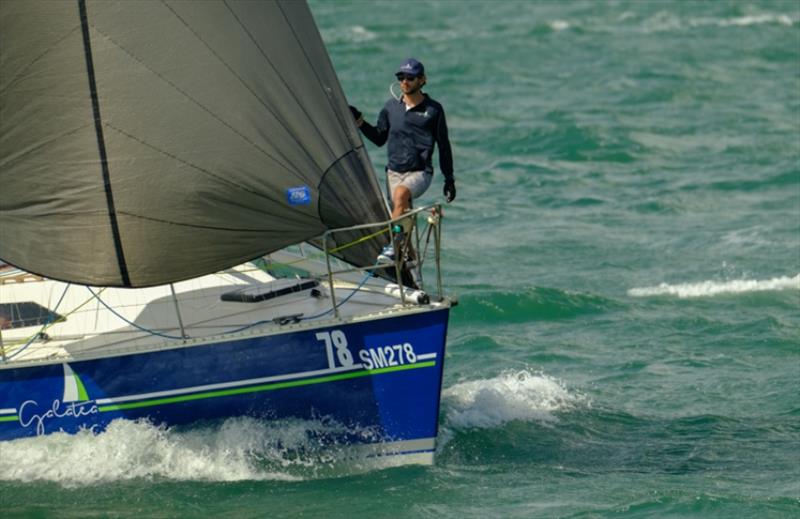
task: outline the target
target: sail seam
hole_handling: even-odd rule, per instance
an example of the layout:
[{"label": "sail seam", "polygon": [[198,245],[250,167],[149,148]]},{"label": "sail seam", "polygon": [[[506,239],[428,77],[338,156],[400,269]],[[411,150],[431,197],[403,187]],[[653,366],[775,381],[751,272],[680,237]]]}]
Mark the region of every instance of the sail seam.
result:
[{"label": "sail seam", "polygon": [[[130,213],[122,211],[120,213],[130,217],[172,225],[200,229],[234,232],[243,232],[266,233],[283,234],[285,231],[272,228],[258,229],[234,228],[215,226],[191,224],[174,221]],[[316,236],[312,234],[311,236]]]},{"label": "sail seam", "polygon": [[10,155],[6,157],[0,157],[0,166],[5,167],[10,167],[17,164],[21,160],[53,145],[53,143],[65,137],[72,135],[93,125],[94,123],[90,122],[68,130],[46,139],[41,140],[21,151],[16,155]]},{"label": "sail seam", "polygon": [[209,170],[200,167],[175,155],[168,152],[138,137],[128,133],[105,121],[104,126],[108,127],[122,135],[143,145],[161,154],[211,177],[218,181],[269,201],[278,204],[282,204],[283,202],[270,196],[231,181]]},{"label": "sail seam", "polygon": [[[307,156],[312,163],[314,158],[308,153],[300,140],[283,120],[270,108],[242,78],[193,28],[169,5],[162,0],[162,2],[195,38],[196,38],[218,59],[239,82],[274,118]],[[227,3],[223,1],[223,3],[229,10],[239,26],[243,29],[250,39],[255,43],[251,35],[236,16],[231,10]],[[292,171],[300,181],[306,181],[299,171]],[[287,158],[277,150],[284,160]],[[276,76],[280,75],[276,71]],[[271,67],[275,70],[274,66]]]},{"label": "sail seam", "polygon": [[129,50],[125,47],[121,45],[107,34],[95,27],[94,30],[101,35],[118,48],[124,52],[134,60],[177,92],[193,103],[245,142],[263,154],[289,173],[300,179],[303,179],[299,172],[293,169],[243,134],[206,106],[177,85],[151,68]]},{"label": "sail seam", "polygon": [[[275,72],[277,77],[285,87],[298,106],[312,124],[314,119],[313,119],[280,73],[264,51],[230,6],[227,1],[223,0],[224,5],[225,5],[239,25],[244,31],[266,61]],[[280,4],[280,2],[276,2],[276,5],[287,22],[287,26],[291,29],[295,39],[305,55],[305,51],[303,47]],[[319,130],[315,124],[311,125],[316,129],[322,143],[324,143],[330,154],[333,155],[334,151],[328,142]],[[276,118],[296,141],[299,141],[294,135],[277,116],[273,113]],[[304,149],[303,150],[313,162],[313,157]],[[316,75],[312,65],[311,70]],[[321,82],[317,79],[321,86]]]},{"label": "sail seam", "polygon": [[[189,228],[202,229],[232,232],[284,234],[288,231],[272,228],[237,228],[218,226],[194,224],[142,215],[120,210],[116,214],[149,221]],[[69,217],[80,216],[84,217],[104,214],[104,211],[51,211],[45,212],[37,213],[36,217]],[[29,219],[30,215],[26,214],[17,215],[8,214],[6,218],[13,219]],[[4,208],[4,212],[12,213],[15,208]],[[270,213],[263,213],[267,216],[277,217],[278,215]],[[326,227],[320,224],[320,228],[313,232],[318,232]],[[317,235],[313,233],[312,237]],[[43,276],[51,278],[51,276]]]},{"label": "sail seam", "polygon": [[103,132],[97,88],[92,54],[87,11],[85,0],[78,0],[78,4],[81,23],[86,63],[92,106],[95,127],[101,164],[102,173],[108,211],[121,278],[124,286],[131,286],[129,275],[122,245],[111,184],[109,167]]},{"label": "sail seam", "polygon": [[[319,75],[301,40],[297,34],[282,5],[278,2],[278,7],[283,15],[288,27],[289,27],[297,42],[318,83],[323,90],[327,89]],[[348,137],[348,141],[354,150],[358,147],[352,142],[350,132],[346,127],[342,126],[343,131]],[[334,69],[329,57],[328,58],[328,62],[330,65],[331,69]],[[333,103],[330,102],[331,109],[334,109]],[[343,118],[339,118],[340,123],[344,122]],[[329,96],[329,101],[332,101]],[[319,36],[322,41],[321,34],[320,36]]]},{"label": "sail seam", "polygon": [[60,47],[60,45],[72,35],[81,25],[76,25],[66,34],[55,42],[43,52],[22,68],[9,82],[0,92],[0,94],[4,94],[12,88],[24,75],[31,67],[55,49]]}]

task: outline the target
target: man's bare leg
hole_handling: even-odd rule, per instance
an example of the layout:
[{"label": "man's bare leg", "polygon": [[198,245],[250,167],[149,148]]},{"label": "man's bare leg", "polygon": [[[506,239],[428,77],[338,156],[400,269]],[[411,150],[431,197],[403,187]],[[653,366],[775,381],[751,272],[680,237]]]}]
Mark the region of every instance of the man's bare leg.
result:
[{"label": "man's bare leg", "polygon": [[398,185],[394,190],[392,194],[393,209],[392,214],[392,219],[398,218],[410,210],[411,199],[412,197],[410,190],[406,187],[402,185]]}]

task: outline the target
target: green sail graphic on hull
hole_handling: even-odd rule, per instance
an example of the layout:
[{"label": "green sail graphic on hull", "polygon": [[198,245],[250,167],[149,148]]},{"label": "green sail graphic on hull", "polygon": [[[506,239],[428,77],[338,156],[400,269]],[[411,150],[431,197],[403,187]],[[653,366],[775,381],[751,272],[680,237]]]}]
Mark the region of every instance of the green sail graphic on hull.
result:
[{"label": "green sail graphic on hull", "polygon": [[63,363],[64,375],[64,390],[62,402],[89,401],[89,397],[84,385],[79,377],[71,368],[67,363]]}]

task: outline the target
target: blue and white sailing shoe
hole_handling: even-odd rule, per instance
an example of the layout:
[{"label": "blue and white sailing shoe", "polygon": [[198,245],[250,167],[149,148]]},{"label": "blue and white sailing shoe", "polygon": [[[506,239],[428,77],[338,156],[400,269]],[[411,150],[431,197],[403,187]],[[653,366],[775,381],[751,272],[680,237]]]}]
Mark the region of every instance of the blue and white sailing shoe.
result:
[{"label": "blue and white sailing shoe", "polygon": [[383,248],[380,254],[378,255],[377,260],[378,263],[394,263],[395,259],[395,252],[394,247],[391,243]]}]

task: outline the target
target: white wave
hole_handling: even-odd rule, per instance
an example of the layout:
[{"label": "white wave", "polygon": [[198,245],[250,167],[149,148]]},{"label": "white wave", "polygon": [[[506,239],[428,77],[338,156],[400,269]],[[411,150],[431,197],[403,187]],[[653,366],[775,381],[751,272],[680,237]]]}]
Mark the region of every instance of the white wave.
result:
[{"label": "white wave", "polygon": [[642,27],[645,32],[657,32],[682,30],[686,27],[695,28],[700,28],[712,26],[721,27],[744,27],[768,24],[777,24],[785,26],[792,26],[800,21],[799,17],[780,13],[765,13],[726,18],[703,17],[683,19],[672,13],[660,11],[644,21]]},{"label": "white wave", "polygon": [[447,411],[447,425],[457,428],[490,428],[499,426],[514,420],[549,422],[557,420],[554,412],[573,408],[577,403],[584,400],[583,396],[570,393],[556,380],[545,375],[535,374],[524,370],[516,372],[506,372],[494,378],[470,381],[457,384],[443,391],[443,397]]},{"label": "white wave", "polygon": [[738,27],[765,24],[778,24],[786,26],[792,26],[794,21],[791,17],[785,14],[768,14],[751,15],[729,18],[720,19],[710,18],[700,18],[691,20],[689,25],[696,26],[704,26],[713,25],[723,27],[740,26]]},{"label": "white wave", "polygon": [[377,38],[377,34],[359,25],[355,25],[343,29],[339,28],[334,30],[330,29],[321,31],[322,36],[326,44],[339,43],[359,43],[371,41]]},{"label": "white wave", "polygon": [[353,26],[350,30],[350,36],[352,39],[352,41],[361,42],[374,40],[378,35],[362,26]]},{"label": "white wave", "polygon": [[[322,434],[346,431],[343,426],[319,421],[291,421],[269,422],[246,418],[231,418],[218,425],[179,432],[142,421],[114,420],[102,434],[94,434],[87,430],[74,435],[63,433],[4,442],[0,442],[0,481],[51,481],[66,487],[76,487],[137,479],[163,479],[183,481],[301,480],[319,477],[334,477],[350,472],[384,468],[392,463],[369,459],[352,459],[352,451],[342,448],[326,446],[318,439]],[[344,471],[340,462],[347,464]],[[369,431],[356,431],[358,435]]]},{"label": "white wave", "polygon": [[685,298],[709,297],[724,294],[731,294],[768,291],[795,290],[800,290],[800,274],[793,277],[780,277],[767,280],[751,280],[709,281],[672,285],[664,283],[651,287],[633,288],[628,290],[628,295],[634,297],[643,297],[663,295],[670,295]]},{"label": "white wave", "polygon": [[649,18],[644,21],[642,26],[645,32],[658,32],[680,30],[683,26],[681,19],[675,15],[671,13],[663,11],[659,11]]},{"label": "white wave", "polygon": [[555,20],[547,23],[551,30],[557,31],[561,31],[566,30],[570,28],[570,23],[566,21],[562,20]]}]

